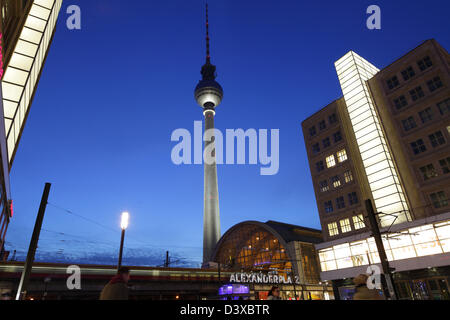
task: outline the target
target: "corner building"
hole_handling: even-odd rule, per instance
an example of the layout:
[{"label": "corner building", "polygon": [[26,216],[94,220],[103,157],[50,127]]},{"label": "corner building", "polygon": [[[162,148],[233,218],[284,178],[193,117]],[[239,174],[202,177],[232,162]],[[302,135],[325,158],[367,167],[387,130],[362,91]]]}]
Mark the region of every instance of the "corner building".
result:
[{"label": "corner building", "polygon": [[360,273],[365,273],[368,265],[379,263],[378,253],[368,225],[364,203],[367,198],[372,200],[383,235],[384,246],[391,265],[396,269],[394,277],[398,294],[402,299],[449,299],[450,232],[450,208],[448,199],[450,195],[450,68],[450,59],[447,51],[431,38],[386,67],[380,70],[351,50],[335,63],[343,97],[333,102],[302,122],[302,126],[325,242],[315,246],[319,253],[322,280],[333,280],[336,297],[345,298],[351,290],[351,278]]}]

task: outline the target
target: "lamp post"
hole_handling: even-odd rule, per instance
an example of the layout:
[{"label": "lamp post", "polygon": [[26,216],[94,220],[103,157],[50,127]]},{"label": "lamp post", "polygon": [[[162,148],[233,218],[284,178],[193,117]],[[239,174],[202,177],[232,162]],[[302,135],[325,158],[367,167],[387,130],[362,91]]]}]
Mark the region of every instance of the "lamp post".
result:
[{"label": "lamp post", "polygon": [[123,251],[124,240],[125,234],[125,230],[127,229],[129,222],[129,213],[127,212],[123,212],[121,216],[121,222],[120,226],[122,230],[121,234],[121,238],[119,255],[118,266],[118,270],[121,268]]}]

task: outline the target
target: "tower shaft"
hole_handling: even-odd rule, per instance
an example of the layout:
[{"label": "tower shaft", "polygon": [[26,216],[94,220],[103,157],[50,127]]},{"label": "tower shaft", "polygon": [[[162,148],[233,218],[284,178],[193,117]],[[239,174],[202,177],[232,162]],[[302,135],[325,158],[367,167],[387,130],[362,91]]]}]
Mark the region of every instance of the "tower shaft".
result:
[{"label": "tower shaft", "polygon": [[[204,162],[204,227],[203,250],[203,264],[208,263],[211,259],[216,245],[220,238],[220,221],[219,206],[218,191],[217,172],[215,148],[212,154],[214,160],[209,163]],[[204,114],[205,116],[205,134],[209,130],[214,130],[214,116],[215,112],[212,110],[205,110]],[[208,141],[205,142],[205,150],[209,150],[208,146],[211,144],[215,144],[215,137]]]}]

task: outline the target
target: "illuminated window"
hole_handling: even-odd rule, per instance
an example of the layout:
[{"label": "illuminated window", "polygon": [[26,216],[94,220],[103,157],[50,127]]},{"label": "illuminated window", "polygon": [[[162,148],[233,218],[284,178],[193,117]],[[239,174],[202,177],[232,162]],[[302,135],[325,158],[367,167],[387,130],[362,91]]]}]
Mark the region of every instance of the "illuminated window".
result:
[{"label": "illuminated window", "polygon": [[450,113],[450,98],[449,98],[437,104],[439,110],[442,116],[443,115]]},{"label": "illuminated window", "polygon": [[413,142],[410,144],[413,152],[416,155],[426,151],[426,147],[422,139],[418,139],[418,140]]},{"label": "illuminated window", "polygon": [[316,154],[320,152],[320,148],[319,143],[317,143],[312,146],[313,154]]},{"label": "illuminated window", "polygon": [[340,186],[341,186],[341,182],[339,176],[333,176],[331,179],[331,181],[333,185],[334,188],[336,188]]},{"label": "illuminated window", "polygon": [[344,173],[344,178],[346,183],[348,183],[352,181],[353,181],[353,176],[351,171],[349,170],[345,172]]},{"label": "illuminated window", "polygon": [[365,228],[365,224],[364,219],[362,214],[355,216],[352,217],[353,221],[354,229],[357,230],[364,228]]},{"label": "illuminated window", "polygon": [[448,205],[448,200],[444,192],[442,191],[441,191],[434,193],[430,194],[430,197],[435,208],[439,208],[444,207]]},{"label": "illuminated window", "polygon": [[345,201],[343,196],[339,196],[341,197],[336,198],[336,205],[338,209],[342,209],[345,208]]},{"label": "illuminated window", "polygon": [[324,180],[319,183],[319,187],[321,191],[321,192],[325,192],[329,190],[329,188],[328,181],[326,180]]},{"label": "illuminated window", "polygon": [[344,149],[337,152],[337,157],[339,162],[343,162],[347,160],[347,157],[346,150]]},{"label": "illuminated window", "polygon": [[334,155],[331,155],[326,158],[327,168],[334,167],[336,164]]},{"label": "illuminated window", "polygon": [[433,147],[437,147],[441,145],[445,144],[445,140],[441,132],[441,130],[430,135],[429,136],[430,141]]},{"label": "illuminated window", "polygon": [[403,95],[395,99],[394,100],[394,104],[397,110],[399,110],[406,106],[407,106],[407,101],[404,95]]},{"label": "illuminated window", "polygon": [[411,66],[401,72],[403,79],[406,81],[413,77],[414,75],[415,77],[415,73],[412,67]]},{"label": "illuminated window", "polygon": [[429,56],[427,56],[417,62],[418,65],[421,71],[423,71],[428,68],[432,66],[432,62]]},{"label": "illuminated window", "polygon": [[340,220],[340,225],[342,234],[343,233],[350,232],[351,230],[351,226],[350,221],[347,217],[347,219]]},{"label": "illuminated window", "polygon": [[417,127],[416,123],[413,117],[411,116],[406,119],[402,120],[402,124],[405,131],[408,131],[416,127]]},{"label": "illuminated window", "polygon": [[337,122],[337,117],[335,113],[333,113],[333,114],[329,116],[329,124],[331,125]]},{"label": "illuminated window", "polygon": [[326,201],[324,204],[325,211],[326,213],[330,213],[334,211],[331,199],[330,201]]},{"label": "illuminated window", "polygon": [[337,132],[333,134],[334,142],[336,143],[342,140],[342,137],[340,131]]},{"label": "illuminated window", "polygon": [[326,148],[330,146],[330,138],[328,137],[324,139],[323,138],[322,144],[323,142],[323,147]]},{"label": "illuminated window", "polygon": [[424,93],[421,87],[422,86],[419,86],[415,88],[414,89],[409,91],[411,98],[414,101],[418,100],[420,98],[424,97]]},{"label": "illuminated window", "polygon": [[447,158],[439,160],[439,163],[441,167],[443,174],[447,174],[450,173],[450,157],[447,157]]},{"label": "illuminated window", "polygon": [[438,176],[437,172],[434,167],[433,164],[429,164],[418,169],[421,171],[423,178],[425,181],[434,177],[436,177]]},{"label": "illuminated window", "polygon": [[399,85],[399,82],[397,76],[395,76],[387,80],[387,85],[389,89],[392,89]]},{"label": "illuminated window", "polygon": [[325,120],[323,120],[319,122],[319,129],[322,130],[326,129],[326,124]]},{"label": "illuminated window", "polygon": [[348,197],[350,205],[353,205],[358,203],[358,198],[356,192],[352,192],[348,194]]},{"label": "illuminated window", "polygon": [[332,222],[334,223],[329,223],[328,226],[329,236],[335,236],[339,234],[339,232],[338,227],[336,222]]},{"label": "illuminated window", "polygon": [[309,130],[310,136],[314,136],[316,134],[316,130],[315,126],[312,126]]},{"label": "illuminated window", "polygon": [[323,161],[318,161],[316,164],[316,168],[317,172],[322,172],[320,171],[324,170],[324,165]]},{"label": "illuminated window", "polygon": [[431,108],[427,108],[419,112],[419,116],[421,119],[422,123],[425,123],[432,120],[433,116]]},{"label": "illuminated window", "polygon": [[432,92],[443,86],[442,82],[440,78],[441,77],[435,77],[431,80],[427,81],[427,85],[430,91],[431,92]]}]

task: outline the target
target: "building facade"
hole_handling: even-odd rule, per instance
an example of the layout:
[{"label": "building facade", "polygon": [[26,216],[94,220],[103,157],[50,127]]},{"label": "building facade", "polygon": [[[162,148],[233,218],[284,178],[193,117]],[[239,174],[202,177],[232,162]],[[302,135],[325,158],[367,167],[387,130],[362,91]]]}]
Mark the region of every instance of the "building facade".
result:
[{"label": "building facade", "polygon": [[281,295],[283,299],[333,299],[333,294],[330,285],[321,282],[318,257],[314,245],[322,241],[321,231],[303,227],[272,221],[264,223],[253,221],[247,221],[238,224],[229,229],[220,239],[213,256],[214,260],[223,271],[232,272],[232,276],[229,280],[229,285],[248,285],[250,294],[258,299],[265,299],[271,287],[275,285],[280,287]]},{"label": "building facade", "polygon": [[[448,293],[448,271],[445,266],[450,265],[449,245],[450,231],[450,208],[448,198],[450,194],[450,89],[450,59],[447,51],[434,40],[428,40],[388,66],[380,70],[351,50],[335,63],[336,69],[344,97],[333,102],[304,121],[302,126],[325,242],[317,245],[321,267],[321,279],[340,281],[364,272],[368,265],[379,263],[378,253],[368,224],[364,201],[369,198],[374,206],[381,229],[388,259],[398,272],[395,277],[405,279],[401,272],[413,272],[424,275],[428,272],[415,272],[423,268],[428,271],[435,267],[440,276],[438,284]],[[416,289],[436,287],[425,280],[418,286],[411,284],[408,298],[417,298]],[[447,297],[443,295],[418,295],[424,297]]]},{"label": "building facade", "polygon": [[59,12],[62,4],[62,0],[0,0],[1,19],[0,24],[0,78],[1,82],[0,95],[0,111],[3,119],[0,123],[0,142],[1,170],[0,193],[1,199],[0,210],[0,248],[3,253],[5,235],[12,215],[12,203],[9,188],[9,174],[28,115],[37,87],[54,33]]}]

